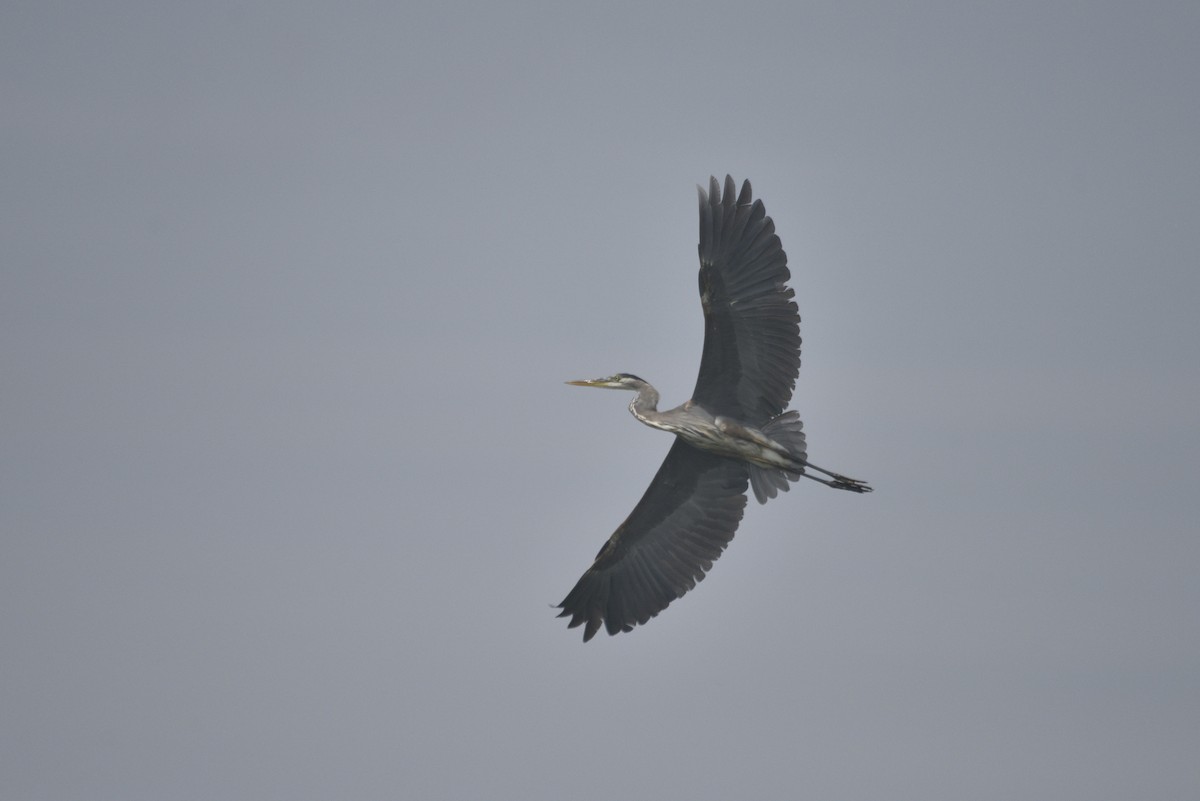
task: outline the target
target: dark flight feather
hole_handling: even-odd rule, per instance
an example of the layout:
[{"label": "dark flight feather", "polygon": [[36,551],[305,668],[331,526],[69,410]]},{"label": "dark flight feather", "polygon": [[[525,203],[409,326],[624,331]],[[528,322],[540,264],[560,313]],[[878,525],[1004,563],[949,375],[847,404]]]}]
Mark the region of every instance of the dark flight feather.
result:
[{"label": "dark flight feather", "polygon": [[699,283],[705,317],[705,340],[693,401],[714,412],[760,428],[787,408],[799,373],[801,338],[799,329],[800,318],[793,291],[785,285],[790,276],[784,250],[760,199],[752,202],[750,181],[745,181],[735,200],[733,179],[727,175],[723,195],[716,179],[711,178],[709,194],[699,189],[700,212]]},{"label": "dark flight feather", "polygon": [[645,623],[701,581],[736,532],[746,504],[748,469],[745,464],[700,450],[677,438],[655,477],[638,504],[601,549],[594,562],[562,602],[560,617],[571,616],[570,627],[585,625],[584,640],[590,640],[603,624],[610,634],[631,630],[634,625]]}]

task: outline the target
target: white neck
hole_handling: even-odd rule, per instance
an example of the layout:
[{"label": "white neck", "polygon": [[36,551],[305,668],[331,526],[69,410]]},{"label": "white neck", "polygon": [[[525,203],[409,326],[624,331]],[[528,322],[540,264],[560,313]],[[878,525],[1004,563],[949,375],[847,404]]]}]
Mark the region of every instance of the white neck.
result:
[{"label": "white neck", "polygon": [[640,421],[649,426],[666,430],[666,428],[661,422],[662,415],[657,409],[659,394],[656,389],[649,384],[644,382],[639,386],[636,397],[629,404],[629,411]]}]

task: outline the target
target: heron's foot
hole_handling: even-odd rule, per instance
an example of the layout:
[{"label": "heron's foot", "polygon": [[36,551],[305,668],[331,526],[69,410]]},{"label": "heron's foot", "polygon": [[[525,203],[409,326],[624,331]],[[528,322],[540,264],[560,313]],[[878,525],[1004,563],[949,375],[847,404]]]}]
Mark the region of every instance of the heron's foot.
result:
[{"label": "heron's foot", "polygon": [[[807,462],[804,475],[807,477],[834,488],[860,493],[872,492],[872,488],[868,486],[866,482],[829,471]],[[812,471],[818,472],[829,478],[824,478],[814,475]]]},{"label": "heron's foot", "polygon": [[872,491],[872,488],[864,481],[843,476],[837,475],[828,484],[835,488],[860,493],[867,493]]}]

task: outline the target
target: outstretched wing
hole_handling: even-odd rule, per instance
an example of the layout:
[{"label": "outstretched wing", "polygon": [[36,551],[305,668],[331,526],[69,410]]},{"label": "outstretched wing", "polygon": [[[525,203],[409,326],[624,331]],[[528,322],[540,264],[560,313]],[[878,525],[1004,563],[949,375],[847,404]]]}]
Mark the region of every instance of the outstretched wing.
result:
[{"label": "outstretched wing", "polygon": [[559,606],[561,617],[571,616],[569,628],[584,624],[584,642],[590,640],[603,624],[610,634],[631,630],[636,625],[645,623],[700,582],[732,538],[744,512],[748,475],[745,464],[696,449],[678,438],[639,503],[601,549],[594,562]]},{"label": "outstretched wing", "polygon": [[705,317],[705,337],[700,369],[692,399],[714,414],[731,417],[759,427],[786,409],[799,374],[801,338],[799,328],[800,319],[793,290],[785,285],[790,276],[785,253],[761,200],[752,200],[751,182],[745,181],[736,200],[734,179],[726,175],[723,194],[716,178],[711,178],[709,194],[699,189],[700,232],[699,253],[700,261],[699,286]]}]

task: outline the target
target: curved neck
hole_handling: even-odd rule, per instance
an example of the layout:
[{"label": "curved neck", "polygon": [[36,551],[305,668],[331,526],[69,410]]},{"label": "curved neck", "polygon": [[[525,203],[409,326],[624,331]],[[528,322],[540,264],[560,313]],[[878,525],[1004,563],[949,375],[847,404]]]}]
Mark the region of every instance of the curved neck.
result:
[{"label": "curved neck", "polygon": [[659,394],[656,389],[644,381],[638,388],[636,397],[629,403],[629,410],[637,419],[647,425],[659,428],[663,428],[660,422],[662,415],[657,409],[657,404],[659,400]]}]

